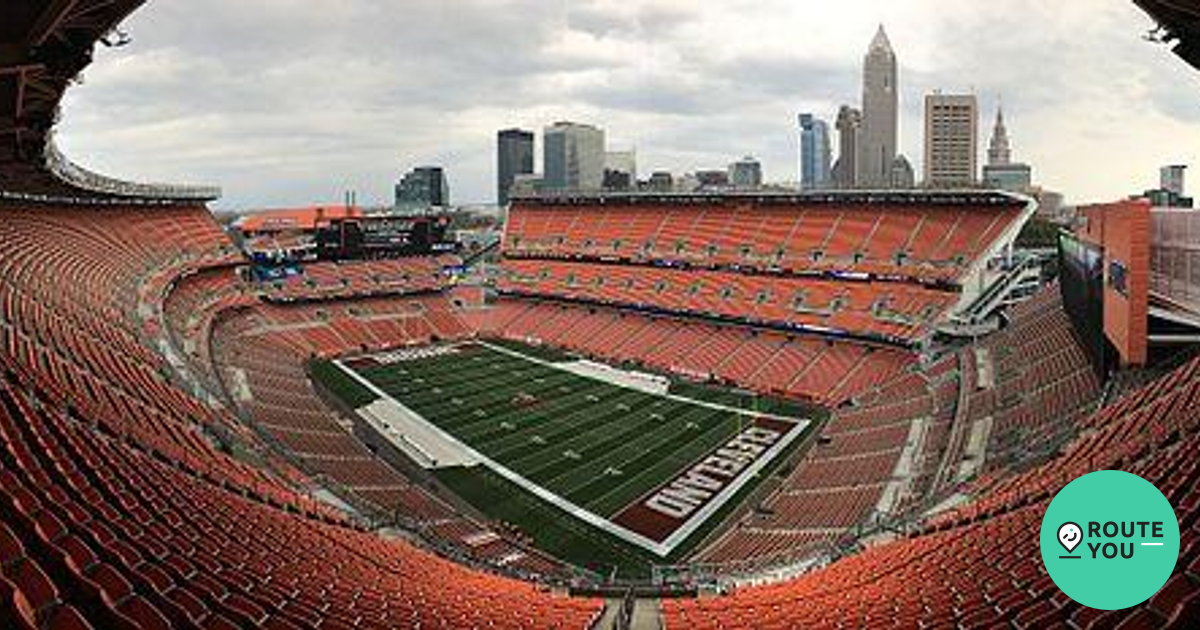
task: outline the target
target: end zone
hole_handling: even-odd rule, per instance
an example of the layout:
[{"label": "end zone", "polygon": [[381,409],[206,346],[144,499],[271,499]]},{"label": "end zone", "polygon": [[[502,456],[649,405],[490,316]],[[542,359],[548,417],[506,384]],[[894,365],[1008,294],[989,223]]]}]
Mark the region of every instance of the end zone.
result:
[{"label": "end zone", "polygon": [[671,548],[684,540],[727,502],[751,479],[801,434],[806,425],[767,418],[756,418],[751,426],[719,448],[711,452],[680,474],[618,513],[612,521]]}]

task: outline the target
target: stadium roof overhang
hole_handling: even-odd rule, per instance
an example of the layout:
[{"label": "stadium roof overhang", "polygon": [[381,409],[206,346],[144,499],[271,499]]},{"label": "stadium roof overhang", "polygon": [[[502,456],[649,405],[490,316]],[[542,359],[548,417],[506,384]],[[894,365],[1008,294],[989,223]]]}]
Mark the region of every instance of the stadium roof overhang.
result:
[{"label": "stadium roof overhang", "polygon": [[96,42],[119,46],[127,39],[115,28],[146,0],[5,0],[0,6],[0,198],[121,199],[162,197],[167,198],[205,200],[219,196],[220,190],[209,187],[156,186],[131,184],[92,173],[69,162],[54,148],[52,132],[58,117],[59,105],[66,90],[91,62]]},{"label": "stadium roof overhang", "polygon": [[1200,69],[1200,5],[1193,0],[1134,0],[1134,2],[1150,15],[1159,25],[1159,29],[1150,36],[1155,40],[1174,45],[1173,51],[1195,68]]}]

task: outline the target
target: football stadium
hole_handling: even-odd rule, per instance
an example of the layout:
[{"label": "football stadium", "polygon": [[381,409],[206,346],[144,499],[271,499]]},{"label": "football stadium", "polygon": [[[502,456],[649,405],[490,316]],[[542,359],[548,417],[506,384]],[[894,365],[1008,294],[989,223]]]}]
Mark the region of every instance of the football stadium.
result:
[{"label": "football stadium", "polygon": [[[1080,220],[1058,229],[1052,247],[1032,253],[1018,242],[1040,207],[1033,197],[991,188],[810,190],[513,191],[499,241],[473,253],[451,243],[452,217],[365,214],[351,203],[219,220],[209,208],[223,193],[215,187],[132,183],[92,172],[64,157],[53,139],[63,95],[142,0],[8,0],[0,8],[0,622],[4,628],[953,628],[1197,628],[1200,620],[1200,214],[1138,198],[1080,208]],[[1036,548],[1044,513],[1064,485],[1103,469],[1134,472],[1162,491],[1178,518],[1179,558],[1164,586],[1140,605],[1111,611],[1084,606],[1059,590]],[[1138,0],[1186,62],[1197,64],[1200,12],[1193,3]]]}]

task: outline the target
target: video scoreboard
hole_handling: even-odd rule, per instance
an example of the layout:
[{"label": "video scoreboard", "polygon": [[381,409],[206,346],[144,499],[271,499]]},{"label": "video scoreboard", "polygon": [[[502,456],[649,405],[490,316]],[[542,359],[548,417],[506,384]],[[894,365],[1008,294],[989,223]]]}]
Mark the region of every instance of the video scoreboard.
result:
[{"label": "video scoreboard", "polygon": [[454,251],[456,246],[453,240],[448,237],[450,216],[387,217],[369,217],[337,219],[317,228],[316,241],[318,258],[322,260],[332,260],[429,255]]}]

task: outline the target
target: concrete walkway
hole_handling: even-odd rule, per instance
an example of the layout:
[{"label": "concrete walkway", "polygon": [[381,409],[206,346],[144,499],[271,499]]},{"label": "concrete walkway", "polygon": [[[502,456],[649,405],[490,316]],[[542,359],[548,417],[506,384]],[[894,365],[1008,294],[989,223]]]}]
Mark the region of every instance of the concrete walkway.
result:
[{"label": "concrete walkway", "polygon": [[638,599],[636,603],[631,623],[631,630],[660,630],[661,626],[661,604],[660,600],[654,599]]}]

